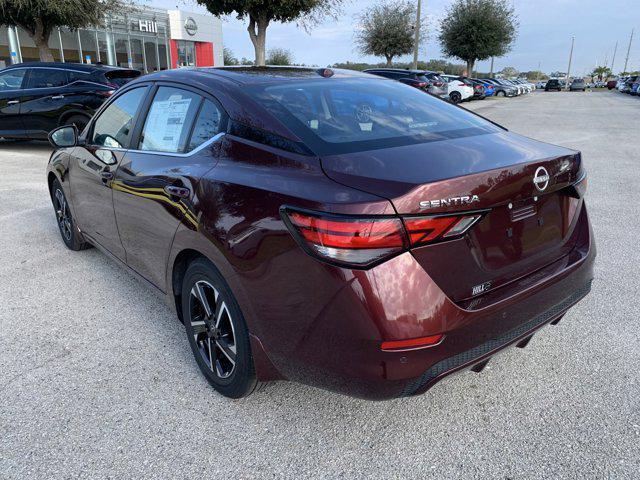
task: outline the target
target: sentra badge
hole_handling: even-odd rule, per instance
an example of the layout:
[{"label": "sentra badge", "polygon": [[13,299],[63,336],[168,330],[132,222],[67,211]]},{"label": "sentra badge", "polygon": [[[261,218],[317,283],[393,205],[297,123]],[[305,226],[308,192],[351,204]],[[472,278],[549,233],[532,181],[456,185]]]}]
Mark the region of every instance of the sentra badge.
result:
[{"label": "sentra badge", "polygon": [[438,199],[421,201],[419,204],[421,209],[430,209],[444,207],[466,205],[471,205],[480,201],[478,195],[466,195],[458,197],[453,197]]}]

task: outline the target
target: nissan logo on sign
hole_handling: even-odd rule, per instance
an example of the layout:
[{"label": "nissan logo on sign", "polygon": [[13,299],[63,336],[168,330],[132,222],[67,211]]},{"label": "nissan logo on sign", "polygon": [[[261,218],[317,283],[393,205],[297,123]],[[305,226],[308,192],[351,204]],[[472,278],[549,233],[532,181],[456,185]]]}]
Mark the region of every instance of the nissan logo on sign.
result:
[{"label": "nissan logo on sign", "polygon": [[198,28],[196,23],[194,19],[190,17],[185,20],[184,27],[186,31],[190,36],[194,36],[197,32]]}]

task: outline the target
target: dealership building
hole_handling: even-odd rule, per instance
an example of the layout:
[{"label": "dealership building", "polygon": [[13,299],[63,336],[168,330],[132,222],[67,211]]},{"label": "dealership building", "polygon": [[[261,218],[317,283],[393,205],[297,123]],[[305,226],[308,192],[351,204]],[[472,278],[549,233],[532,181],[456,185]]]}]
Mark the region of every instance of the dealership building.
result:
[{"label": "dealership building", "polygon": [[[90,63],[99,63],[136,69],[146,73],[185,66],[222,66],[223,60],[222,21],[215,16],[198,14],[177,10],[166,10],[140,6],[135,12],[119,15],[114,14],[105,19],[104,26],[81,29],[73,31],[65,28],[56,29],[52,32],[48,45],[56,61]],[[38,49],[25,31],[16,27],[0,27],[0,65],[33,61],[39,61]]]}]

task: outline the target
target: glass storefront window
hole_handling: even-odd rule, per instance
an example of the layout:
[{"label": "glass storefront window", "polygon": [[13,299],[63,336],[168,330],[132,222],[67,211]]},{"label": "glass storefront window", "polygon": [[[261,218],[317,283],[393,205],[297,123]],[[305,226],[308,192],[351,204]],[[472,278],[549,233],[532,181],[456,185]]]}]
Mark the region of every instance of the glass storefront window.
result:
[{"label": "glass storefront window", "polygon": [[158,39],[159,44],[158,45],[159,58],[160,70],[167,70],[169,67],[168,63],[167,48],[165,43],[165,39],[161,38],[163,39]]},{"label": "glass storefront window", "polygon": [[145,56],[146,56],[147,68],[146,67],[147,72],[153,72],[159,70],[158,60],[157,56],[155,38],[146,37],[144,40]]},{"label": "glass storefront window", "polygon": [[131,46],[132,68],[144,72],[144,57],[142,43],[142,39],[131,36],[130,40]]},{"label": "glass storefront window", "polygon": [[193,42],[182,40],[177,41],[178,58],[177,65],[180,67],[187,67],[196,65],[195,52],[195,45]]},{"label": "glass storefront window", "polygon": [[[70,31],[65,29],[61,29],[60,35],[62,38],[62,46],[63,44],[65,62],[81,62],[77,31]],[[59,47],[58,35],[56,30],[52,35],[50,46]]]},{"label": "glass storefront window", "polygon": [[9,45],[8,31],[8,27],[1,26],[0,29],[0,69],[3,61],[5,67],[11,65],[11,61]]},{"label": "glass storefront window", "polygon": [[[80,39],[82,48],[82,52],[84,57],[83,62],[86,63],[90,63],[94,64],[98,62],[98,56],[96,46],[96,39],[94,31],[86,30],[80,30]],[[87,62],[87,57],[90,60]]]},{"label": "glass storefront window", "polygon": [[122,34],[113,34],[114,39],[115,53],[115,64],[120,67],[129,68],[128,57],[128,43],[127,36]]}]

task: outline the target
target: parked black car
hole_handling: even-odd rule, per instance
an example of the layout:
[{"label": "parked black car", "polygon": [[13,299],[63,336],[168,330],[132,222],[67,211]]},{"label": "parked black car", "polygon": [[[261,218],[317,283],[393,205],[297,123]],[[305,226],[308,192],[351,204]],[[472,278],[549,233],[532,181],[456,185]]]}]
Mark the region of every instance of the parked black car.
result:
[{"label": "parked black car", "polygon": [[562,89],[562,85],[558,79],[552,79],[548,80],[545,86],[545,91],[550,91],[554,90],[561,91]]},{"label": "parked black car", "polygon": [[401,82],[417,88],[422,89],[433,95],[440,97],[447,97],[447,82],[443,79],[435,72],[420,70],[397,69],[385,68],[379,68],[377,69],[370,69],[364,70],[364,72],[397,80]]},{"label": "parked black car", "polygon": [[141,75],[139,71],[109,66],[65,63],[30,62],[14,65],[0,70],[0,137],[9,138],[46,139],[49,132],[61,125],[74,124],[81,132],[93,114],[114,91],[128,81]]}]

